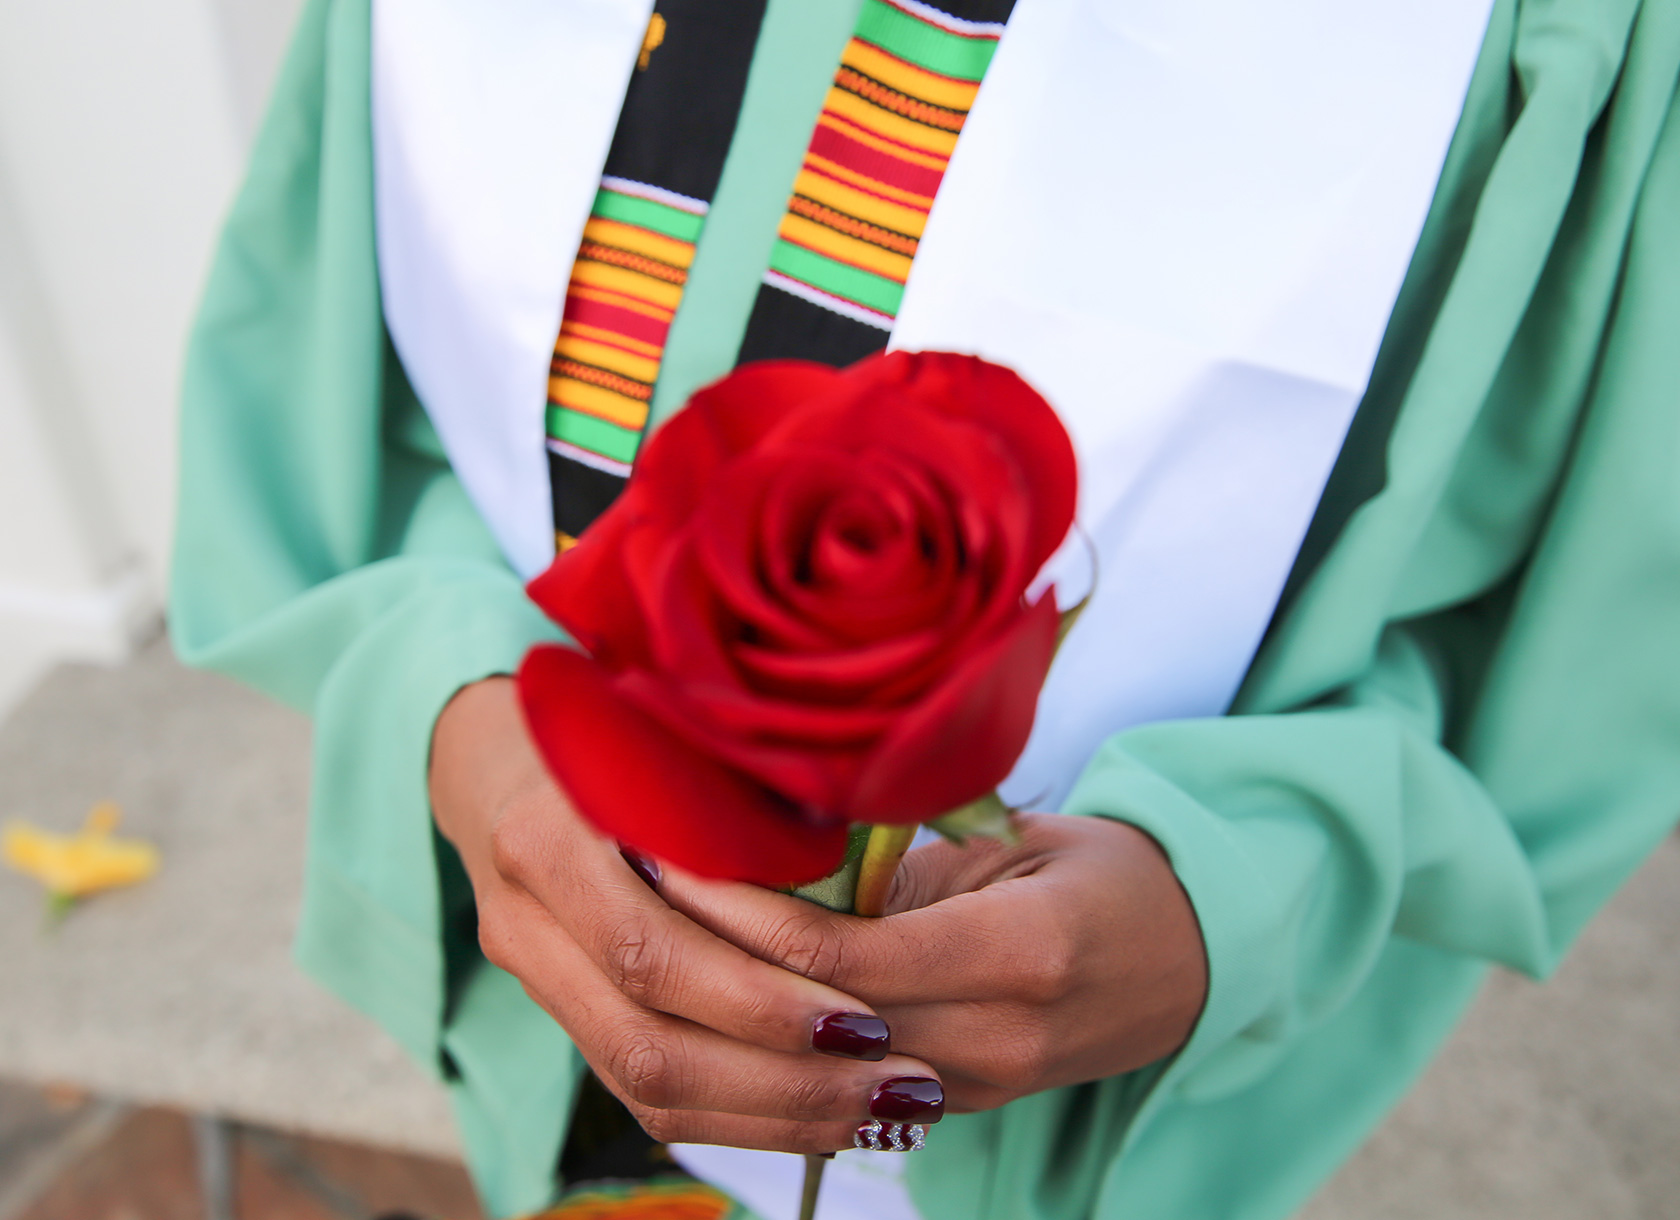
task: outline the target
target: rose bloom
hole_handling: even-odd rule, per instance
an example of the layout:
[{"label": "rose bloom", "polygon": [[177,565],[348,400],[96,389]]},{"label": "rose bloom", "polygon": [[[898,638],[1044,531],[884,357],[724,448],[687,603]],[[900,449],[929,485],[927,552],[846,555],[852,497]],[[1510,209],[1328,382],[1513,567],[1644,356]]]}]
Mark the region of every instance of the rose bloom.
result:
[{"label": "rose bloom", "polygon": [[747,365],[702,391],[646,443],[624,492],[575,545],[529,585],[530,596],[588,652],[550,644],[532,649],[518,675],[529,728],[554,775],[586,818],[621,843],[700,874],[780,886],[813,881],[840,865],[849,822],[916,824],[983,797],[1006,776],[1024,747],[1056,641],[1059,614],[1049,592],[1028,603],[1027,588],[1070,529],[1076,501],[1076,463],[1069,438],[1050,405],[1014,372],[971,356],[894,351],[840,370],[791,360]]}]

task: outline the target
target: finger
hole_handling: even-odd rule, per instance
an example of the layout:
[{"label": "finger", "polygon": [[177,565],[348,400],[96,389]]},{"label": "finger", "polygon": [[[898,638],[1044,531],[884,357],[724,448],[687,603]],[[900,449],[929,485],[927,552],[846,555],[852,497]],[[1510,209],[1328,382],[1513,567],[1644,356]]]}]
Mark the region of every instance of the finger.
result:
[{"label": "finger", "polygon": [[627,1102],[652,1110],[714,1111],[796,1122],[860,1122],[872,1116],[900,1121],[936,1122],[943,1111],[943,1090],[936,1074],[922,1061],[894,1054],[876,1063],[777,1051],[733,1040],[709,1028],[635,1005],[595,969],[585,954],[529,896],[510,893],[487,912],[492,960],[521,979],[528,993],[563,1025],[604,1083]]},{"label": "finger", "polygon": [[[1053,1015],[1042,1008],[1006,1001],[991,1003],[941,1003],[887,1008],[907,1045],[936,1065],[952,1113],[994,1108],[1018,1097],[1059,1085],[1077,1083],[1096,1076],[1078,1076],[1074,1064],[1081,1058],[1078,1032],[1055,1028]],[[1067,1079],[1055,1078],[1060,1072],[1073,1072]]]},{"label": "finger", "polygon": [[981,842],[960,848],[934,846],[909,854],[914,861],[904,894],[911,899],[942,891],[950,896],[874,920],[839,916],[793,898],[745,886],[703,881],[674,871],[663,887],[671,906],[753,955],[829,984],[874,1006],[1009,999],[1036,1004],[1057,1003],[1076,980],[1085,937],[1110,934],[1085,928],[1070,906],[1074,896],[1100,890],[1109,901],[1104,921],[1146,936],[1161,920],[1162,884],[1177,886],[1152,840],[1132,827],[1106,820],[1031,815],[1021,818],[1021,843],[1007,848]]},{"label": "finger", "polygon": [[840,989],[873,1006],[993,999],[1019,985],[1024,991],[1065,959],[1058,943],[1064,932],[1038,901],[1025,901],[1043,890],[1032,877],[1015,878],[981,890],[958,894],[932,905],[874,919],[838,915],[797,898],[747,886],[710,882],[668,870],[663,889],[669,902],[688,917],[749,954]]},{"label": "finger", "polygon": [[937,1070],[946,1094],[947,1110],[957,1113],[994,1108],[1020,1096],[1110,1078],[1159,1062],[1183,1044],[1179,1026],[1151,1015],[1145,988],[1127,989],[1126,1004],[1138,1006],[1141,1015],[1129,1016],[1123,1027],[1092,1021],[1083,1005],[1074,1010],[1013,1002],[932,1004],[884,1008],[905,1054],[928,1062]]},{"label": "finger", "polygon": [[992,839],[975,838],[961,845],[942,838],[906,854],[894,874],[884,913],[897,914],[929,906],[958,894],[977,891],[995,883],[1033,872],[1048,858],[1038,836],[1028,833],[1013,845]]},{"label": "finger", "polygon": [[854,1147],[854,1134],[862,1124],[847,1122],[806,1123],[747,1117],[729,1114],[686,1111],[651,1111],[631,1105],[629,1109],[652,1138],[666,1144],[713,1144],[739,1148],[812,1155],[829,1153]]},{"label": "finger", "polygon": [[622,856],[615,844],[577,822],[554,817],[551,809],[504,816],[495,827],[493,850],[499,874],[539,902],[606,979],[634,1004],[690,1020],[737,1040],[784,1052],[821,1052],[873,1060],[888,1052],[889,1033],[867,1005],[828,985],[757,959],[699,926],[670,907]]}]

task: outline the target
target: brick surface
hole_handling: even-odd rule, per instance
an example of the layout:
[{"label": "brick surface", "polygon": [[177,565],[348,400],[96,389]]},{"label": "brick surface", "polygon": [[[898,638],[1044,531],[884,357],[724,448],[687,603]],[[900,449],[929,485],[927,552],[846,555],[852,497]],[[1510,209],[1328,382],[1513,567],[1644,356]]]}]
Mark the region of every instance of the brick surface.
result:
[{"label": "brick surface", "polygon": [[236,1151],[235,1202],[237,1220],[364,1220],[369,1213],[355,1206],[352,1199],[334,1200],[315,1184],[303,1181],[256,1150],[250,1140],[241,1140]]},{"label": "brick surface", "polygon": [[401,1212],[433,1220],[484,1220],[468,1175],[459,1164],[317,1138],[272,1136],[260,1141],[263,1152],[276,1164],[296,1175],[327,1183],[358,1200],[370,1215]]},{"label": "brick surface", "polygon": [[16,1216],[14,1220],[203,1220],[189,1123],[179,1115],[159,1110],[140,1110],[127,1117],[105,1142],[63,1170],[39,1197]]},{"label": "brick surface", "polygon": [[15,1181],[33,1164],[67,1135],[87,1108],[86,1096],[63,1090],[34,1088],[0,1080],[0,1192],[7,1183]]},{"label": "brick surface", "polygon": [[[84,1148],[72,1141],[79,1121],[95,1103],[0,1081],[0,1201],[44,1164],[54,1167],[51,1175],[33,1184],[31,1197],[9,1210],[0,1204],[0,1220],[204,1220],[191,1118],[160,1107],[134,1110],[113,1124],[103,1138]],[[233,1135],[236,1220],[367,1220],[397,1212],[421,1220],[484,1220],[465,1169],[457,1163],[324,1139],[297,1136],[256,1128],[235,1128]]]}]

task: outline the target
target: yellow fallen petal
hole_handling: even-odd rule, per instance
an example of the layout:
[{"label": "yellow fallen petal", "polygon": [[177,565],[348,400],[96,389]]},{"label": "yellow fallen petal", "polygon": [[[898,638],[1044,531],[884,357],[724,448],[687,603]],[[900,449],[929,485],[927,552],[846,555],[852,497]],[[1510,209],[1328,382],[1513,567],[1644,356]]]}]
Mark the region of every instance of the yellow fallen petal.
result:
[{"label": "yellow fallen petal", "polygon": [[118,840],[110,836],[121,814],[115,805],[107,802],[93,808],[82,830],[71,836],[55,834],[20,821],[7,826],[0,836],[0,855],[11,868],[37,879],[55,896],[79,897],[106,889],[137,883],[155,874],[161,864],[159,854],[153,845],[137,840]]},{"label": "yellow fallen petal", "polygon": [[81,834],[85,836],[97,836],[102,837],[110,835],[120,823],[122,815],[120,806],[111,801],[103,801],[95,804],[89,812],[84,822]]},{"label": "yellow fallen petal", "polygon": [[45,867],[52,852],[51,836],[26,823],[11,823],[6,826],[0,840],[0,853],[8,865],[21,872],[30,875]]}]

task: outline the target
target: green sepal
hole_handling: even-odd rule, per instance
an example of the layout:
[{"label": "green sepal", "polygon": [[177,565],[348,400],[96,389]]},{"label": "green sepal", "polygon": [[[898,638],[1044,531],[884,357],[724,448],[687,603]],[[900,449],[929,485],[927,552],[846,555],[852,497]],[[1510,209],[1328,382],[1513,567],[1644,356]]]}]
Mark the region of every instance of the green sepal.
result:
[{"label": "green sepal", "polygon": [[1013,822],[1014,811],[993,791],[926,824],[946,838],[960,845],[973,838],[986,838],[998,840],[1012,846],[1019,842],[1019,838]]},{"label": "green sepal", "polygon": [[48,934],[54,933],[77,904],[76,896],[67,892],[53,891],[48,894],[44,910],[43,931]]},{"label": "green sepal", "polygon": [[842,864],[835,872],[824,878],[789,890],[793,895],[821,905],[835,912],[849,914],[853,912],[861,861],[872,829],[872,825],[861,823],[852,825],[849,831],[846,853]]},{"label": "green sepal", "polygon": [[1083,597],[1074,605],[1061,613],[1056,635],[1054,652],[1059,653],[1061,647],[1092,599],[1096,590],[1099,572],[1097,551],[1091,538],[1076,523],[1075,528],[1080,539],[1084,542],[1092,567],[1092,577],[1090,587]]},{"label": "green sepal", "polygon": [[1091,594],[1088,594],[1077,603],[1061,613],[1055,641],[1055,650],[1059,652],[1060,648],[1091,600]]}]

